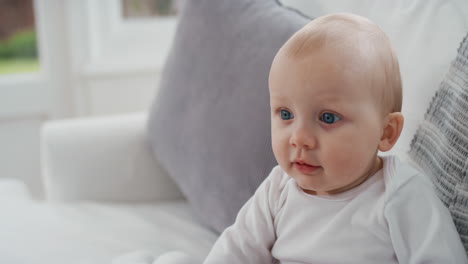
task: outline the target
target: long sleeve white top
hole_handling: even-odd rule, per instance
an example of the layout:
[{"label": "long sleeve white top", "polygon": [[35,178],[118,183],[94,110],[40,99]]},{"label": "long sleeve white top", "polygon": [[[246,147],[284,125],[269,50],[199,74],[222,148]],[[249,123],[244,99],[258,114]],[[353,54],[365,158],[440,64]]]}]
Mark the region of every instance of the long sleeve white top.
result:
[{"label": "long sleeve white top", "polygon": [[437,197],[429,180],[409,166],[402,163],[394,156],[383,157],[385,167],[355,189],[336,195],[328,196],[316,196],[305,193],[297,185],[279,166],[275,167],[253,196],[241,209],[234,224],[223,232],[215,244],[204,263],[208,264],[289,263],[360,263],[412,263],[436,263],[453,264],[468,263],[467,256],[448,210]]}]

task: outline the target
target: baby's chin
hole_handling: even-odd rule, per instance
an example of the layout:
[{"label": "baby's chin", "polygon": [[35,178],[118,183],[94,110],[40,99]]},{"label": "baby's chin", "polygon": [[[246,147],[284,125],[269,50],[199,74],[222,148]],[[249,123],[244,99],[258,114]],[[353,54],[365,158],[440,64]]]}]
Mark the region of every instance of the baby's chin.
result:
[{"label": "baby's chin", "polygon": [[299,181],[296,179],[295,179],[297,186],[304,192],[310,194],[316,195],[320,193],[324,193],[324,191],[319,188],[316,187],[318,186],[314,186],[309,183],[309,184]]}]

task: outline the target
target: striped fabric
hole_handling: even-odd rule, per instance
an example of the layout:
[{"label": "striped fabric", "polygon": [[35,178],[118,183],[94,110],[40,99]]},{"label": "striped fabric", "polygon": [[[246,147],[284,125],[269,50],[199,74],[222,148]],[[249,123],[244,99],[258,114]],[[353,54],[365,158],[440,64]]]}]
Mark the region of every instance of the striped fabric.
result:
[{"label": "striped fabric", "polygon": [[439,196],[450,211],[465,248],[468,254],[468,125],[468,33],[460,45],[456,59],[453,61],[449,70],[432,100],[423,122],[418,129],[412,141],[409,153],[410,158],[427,174],[431,176]]}]

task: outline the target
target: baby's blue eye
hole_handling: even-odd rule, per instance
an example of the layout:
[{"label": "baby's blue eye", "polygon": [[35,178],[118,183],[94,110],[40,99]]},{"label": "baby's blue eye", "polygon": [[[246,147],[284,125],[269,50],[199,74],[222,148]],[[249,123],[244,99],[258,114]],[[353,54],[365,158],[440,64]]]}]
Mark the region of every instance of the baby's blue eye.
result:
[{"label": "baby's blue eye", "polygon": [[320,116],[320,120],[326,123],[327,124],[332,124],[340,120],[341,118],[334,114],[330,113],[324,113]]},{"label": "baby's blue eye", "polygon": [[282,110],[280,111],[281,119],[286,120],[292,119],[293,117],[292,113],[288,112],[290,111],[284,110]]}]

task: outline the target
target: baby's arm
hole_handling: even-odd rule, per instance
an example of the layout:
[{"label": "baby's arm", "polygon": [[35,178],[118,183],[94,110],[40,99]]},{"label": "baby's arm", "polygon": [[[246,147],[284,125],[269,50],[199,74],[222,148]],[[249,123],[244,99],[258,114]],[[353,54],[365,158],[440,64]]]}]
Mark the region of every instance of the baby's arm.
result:
[{"label": "baby's arm", "polygon": [[207,264],[217,264],[221,263],[226,264],[232,263],[237,264],[241,263],[245,264],[252,263],[272,263],[272,257],[270,251],[275,241],[275,230],[273,222],[274,214],[279,194],[278,187],[280,181],[281,173],[279,169],[275,168],[257,190],[252,198],[242,207],[237,216],[235,223],[224,231],[216,242],[204,263]]},{"label": "baby's arm", "polygon": [[401,187],[397,193],[388,201],[385,212],[394,249],[399,263],[409,263],[413,264],[426,263],[443,263],[445,264],[468,263],[468,259],[449,212],[436,195],[429,183],[415,177],[407,184]]}]

